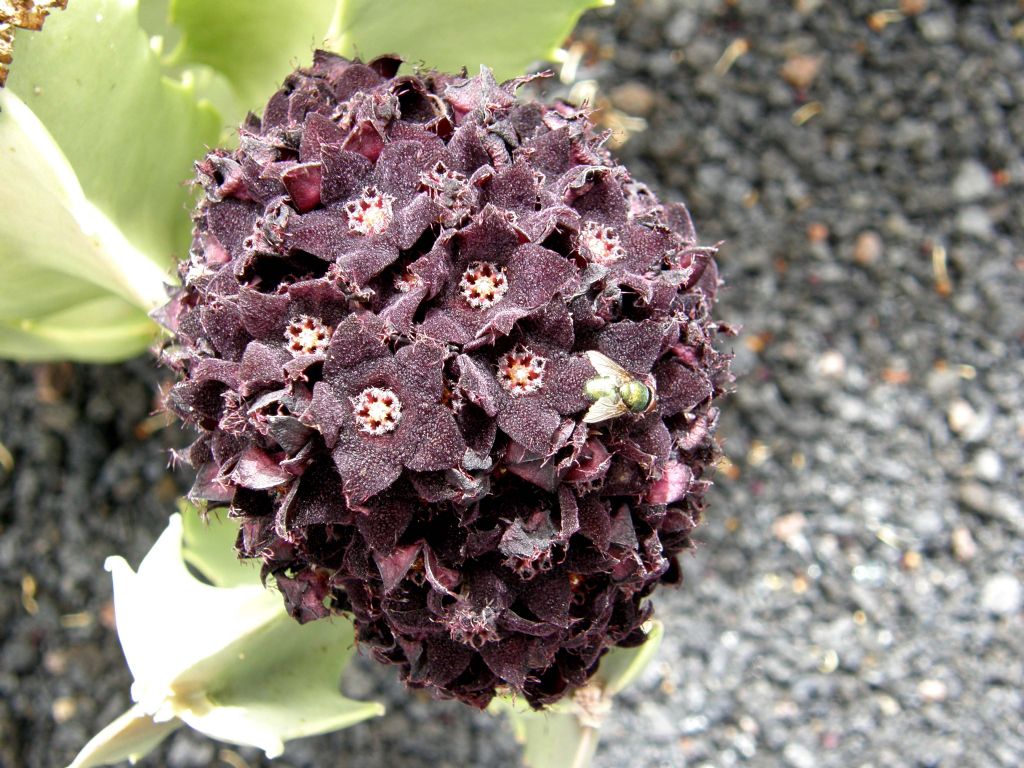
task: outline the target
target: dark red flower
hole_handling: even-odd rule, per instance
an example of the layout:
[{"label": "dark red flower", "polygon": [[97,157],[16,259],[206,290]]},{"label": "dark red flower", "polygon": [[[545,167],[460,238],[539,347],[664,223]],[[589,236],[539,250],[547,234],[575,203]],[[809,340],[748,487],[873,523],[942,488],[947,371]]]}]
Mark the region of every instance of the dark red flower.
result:
[{"label": "dark red flower", "polygon": [[582,111],[516,100],[517,81],[499,86],[491,76],[399,75],[393,57],[362,64],[319,52],[312,67],[292,74],[263,112],[243,125],[237,151],[213,150],[196,168],[202,190],[190,259],[181,266],[182,285],[159,317],[175,335],[162,356],[181,376],[168,398],[168,406],[200,434],[183,457],[197,468],[193,497],[229,507],[242,524],[237,549],[274,577],[293,616],[307,622],[338,611],[352,614],[361,640],[379,660],[399,665],[408,684],[484,707],[500,686],[517,691],[536,707],[552,702],[586,681],[609,646],[640,644],[654,586],[681,580],[677,558],[702,514],[717,414],[712,402],[729,383],[728,358],[713,348],[721,327],[710,318],[718,282],[712,248],[700,248],[685,206],[662,203],[614,161]]}]

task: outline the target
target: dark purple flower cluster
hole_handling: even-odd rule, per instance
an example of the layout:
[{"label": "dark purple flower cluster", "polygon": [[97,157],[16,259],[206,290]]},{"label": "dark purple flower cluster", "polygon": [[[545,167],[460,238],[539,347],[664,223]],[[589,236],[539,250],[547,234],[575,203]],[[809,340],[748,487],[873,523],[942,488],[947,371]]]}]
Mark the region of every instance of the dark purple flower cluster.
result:
[{"label": "dark purple flower cluster", "polygon": [[611,158],[584,111],[515,99],[519,81],[498,85],[486,70],[474,78],[433,73],[401,76],[393,57],[357,64],[320,51],[311,68],[291,74],[259,119],[249,116],[236,151],[213,151],[196,166],[202,191],[190,260],[181,266],[182,285],[160,317],[175,336],[162,355],[181,374],[168,399],[172,410],[201,433],[185,457],[198,471],[193,497],[228,506],[243,525],[237,548],[276,579],[291,613],[302,622],[345,611],[354,615],[359,640],[380,660],[400,665],[407,683],[483,707],[504,686],[540,707],[588,680],[606,648],[641,644],[653,586],[681,579],[677,558],[701,516],[717,412],[711,403],[729,382],[728,359],[713,348],[715,333],[729,330],[710,319],[719,280],[711,249],[699,247],[685,207],[662,203]]}]

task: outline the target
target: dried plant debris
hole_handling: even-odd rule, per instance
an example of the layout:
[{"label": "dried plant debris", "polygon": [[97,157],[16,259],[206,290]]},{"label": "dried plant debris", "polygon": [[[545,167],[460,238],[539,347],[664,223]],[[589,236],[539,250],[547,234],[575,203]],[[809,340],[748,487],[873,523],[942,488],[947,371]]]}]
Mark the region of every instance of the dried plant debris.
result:
[{"label": "dried plant debris", "polygon": [[14,33],[16,28],[35,31],[40,31],[49,13],[55,10],[66,9],[68,0],[48,0],[44,2],[34,2],[34,0],[0,0],[0,88],[5,85],[13,57]]}]

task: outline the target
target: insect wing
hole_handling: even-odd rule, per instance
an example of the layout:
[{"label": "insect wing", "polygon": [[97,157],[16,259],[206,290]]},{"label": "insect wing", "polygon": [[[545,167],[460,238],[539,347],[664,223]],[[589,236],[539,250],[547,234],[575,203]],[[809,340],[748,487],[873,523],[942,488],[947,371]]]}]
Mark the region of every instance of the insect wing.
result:
[{"label": "insect wing", "polygon": [[590,350],[585,353],[590,363],[600,376],[613,378],[621,384],[632,380],[633,376],[627,371],[612,360],[603,354],[594,350]]},{"label": "insect wing", "polygon": [[583,423],[596,423],[616,418],[630,412],[628,407],[619,397],[602,397],[593,404],[586,413],[583,418]]}]

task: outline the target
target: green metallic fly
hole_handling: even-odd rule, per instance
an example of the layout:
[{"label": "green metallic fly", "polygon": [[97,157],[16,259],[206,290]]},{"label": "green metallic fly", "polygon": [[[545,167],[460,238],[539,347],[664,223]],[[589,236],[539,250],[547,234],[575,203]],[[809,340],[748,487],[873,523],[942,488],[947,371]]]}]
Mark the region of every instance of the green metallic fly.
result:
[{"label": "green metallic fly", "polygon": [[586,355],[590,363],[599,375],[587,381],[584,386],[584,395],[594,403],[588,410],[583,419],[584,423],[597,423],[615,418],[628,413],[638,414],[648,412],[656,406],[656,394],[653,388],[642,382],[605,355],[596,351],[586,351]]}]

